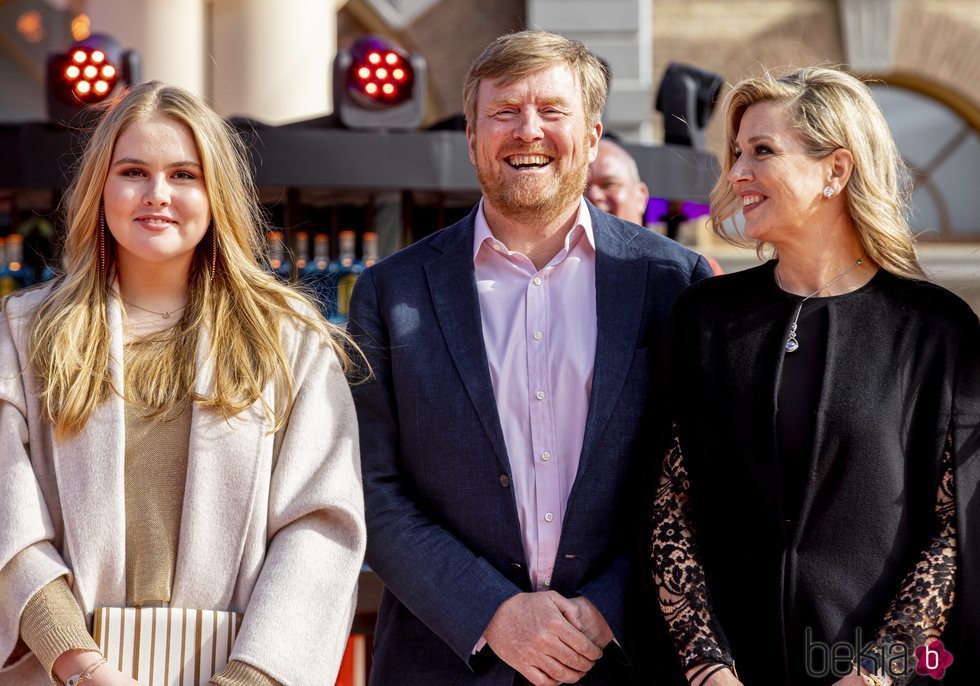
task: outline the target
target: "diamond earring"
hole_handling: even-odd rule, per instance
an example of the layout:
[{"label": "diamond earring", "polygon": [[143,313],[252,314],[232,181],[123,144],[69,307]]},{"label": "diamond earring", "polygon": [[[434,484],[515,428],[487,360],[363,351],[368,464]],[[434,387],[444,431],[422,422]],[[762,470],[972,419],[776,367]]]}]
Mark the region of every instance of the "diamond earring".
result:
[{"label": "diamond earring", "polygon": [[835,191],[832,187],[828,185],[823,189],[823,193],[824,197],[829,199],[835,195]]}]

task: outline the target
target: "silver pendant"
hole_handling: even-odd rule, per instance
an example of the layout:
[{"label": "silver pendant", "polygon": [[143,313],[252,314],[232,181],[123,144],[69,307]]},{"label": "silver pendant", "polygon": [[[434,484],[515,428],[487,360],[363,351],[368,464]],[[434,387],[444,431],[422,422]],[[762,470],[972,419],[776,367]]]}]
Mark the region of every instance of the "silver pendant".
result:
[{"label": "silver pendant", "polygon": [[798,326],[798,320],[803,306],[803,302],[801,302],[798,307],[794,316],[784,348],[787,353],[791,353],[795,351],[799,348],[799,343],[796,337]]}]

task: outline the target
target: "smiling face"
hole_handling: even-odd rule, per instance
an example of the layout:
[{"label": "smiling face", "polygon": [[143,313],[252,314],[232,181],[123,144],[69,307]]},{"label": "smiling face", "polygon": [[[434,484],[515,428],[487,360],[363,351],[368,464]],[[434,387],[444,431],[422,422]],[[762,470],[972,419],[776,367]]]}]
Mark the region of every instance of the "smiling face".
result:
[{"label": "smiling face", "polygon": [[597,157],[589,167],[587,197],[597,208],[610,213],[622,219],[638,224],[642,224],[649,196],[648,188],[639,178],[635,162],[625,150],[615,143],[604,139],[599,144]]},{"label": "smiling face", "polygon": [[728,180],[741,200],[746,236],[755,240],[778,243],[800,237],[804,232],[822,226],[816,217],[827,209],[827,199],[822,195],[823,188],[832,182],[832,158],[815,159],[808,155],[803,141],[791,127],[785,105],[767,101],[750,105],[743,114],[735,142],[737,159],[728,174]]},{"label": "smiling face", "polygon": [[116,242],[120,270],[132,273],[135,268],[175,268],[189,273],[195,248],[205,234],[210,220],[209,201],[199,154],[190,130],[184,125],[160,115],[131,123],[117,138],[103,192],[107,228]]},{"label": "smiling face", "polygon": [[596,156],[601,124],[589,125],[586,121],[581,90],[576,77],[566,63],[539,70],[505,87],[494,81],[481,81],[478,92],[476,123],[467,128],[470,158],[476,169],[486,203],[505,216],[518,220],[534,219],[543,222],[550,221],[577,203],[585,187],[588,165]]}]

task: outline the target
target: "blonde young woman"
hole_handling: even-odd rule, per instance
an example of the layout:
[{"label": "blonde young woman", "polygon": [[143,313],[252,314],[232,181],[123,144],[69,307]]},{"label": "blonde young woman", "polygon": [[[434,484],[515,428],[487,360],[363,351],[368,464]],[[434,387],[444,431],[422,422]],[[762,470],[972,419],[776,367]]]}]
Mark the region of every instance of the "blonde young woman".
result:
[{"label": "blonde young woman", "polygon": [[24,686],[66,682],[81,675],[85,686],[137,683],[113,664],[103,664],[88,631],[94,608],[163,606],[240,612],[245,615],[226,668],[200,679],[220,686],[333,684],[350,628],[365,537],[355,414],[345,378],[346,358],[341,334],[328,328],[308,301],[259,269],[262,224],[243,147],[225,122],[193,95],[154,81],[132,89],[107,110],[89,141],[67,200],[68,235],[64,248],[64,274],[51,285],[8,298],[0,314],[0,551],[0,684]]},{"label": "blonde young woman", "polygon": [[980,548],[976,539],[980,476],[980,331],[976,317],[958,297],[925,280],[905,218],[906,174],[887,125],[864,83],[838,70],[809,68],[739,82],[728,97],[724,112],[728,145],[712,200],[712,219],[720,232],[739,211],[744,216],[744,244],[773,248],[776,258],[754,269],[700,283],[680,297],[671,316],[669,347],[674,442],[665,459],[655,509],[650,554],[661,605],[689,682],[696,685],[885,684],[941,676],[948,651],[955,656],[946,683],[975,683],[980,641]]}]

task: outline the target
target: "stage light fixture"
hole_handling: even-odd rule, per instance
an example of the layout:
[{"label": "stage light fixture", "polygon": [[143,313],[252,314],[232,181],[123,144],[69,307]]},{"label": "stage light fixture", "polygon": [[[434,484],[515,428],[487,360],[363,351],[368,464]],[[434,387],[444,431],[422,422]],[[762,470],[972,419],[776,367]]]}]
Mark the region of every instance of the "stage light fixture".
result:
[{"label": "stage light fixture", "polygon": [[66,52],[49,55],[46,86],[49,118],[56,123],[75,123],[79,112],[88,106],[110,98],[127,87],[140,82],[140,62],[138,53],[133,50],[125,50],[117,40],[105,34],[93,34],[73,44]]},{"label": "stage light fixture", "polygon": [[352,129],[415,129],[422,123],[426,88],[426,64],[421,56],[409,53],[382,38],[375,36],[360,37],[350,48],[339,50],[334,61],[333,76],[334,108],[342,125]]},{"label": "stage light fixture", "polygon": [[665,143],[685,145],[701,150],[705,150],[706,140],[706,128],[723,83],[723,77],[693,66],[679,63],[670,63],[660,83],[656,100],[656,109],[664,114]]}]

